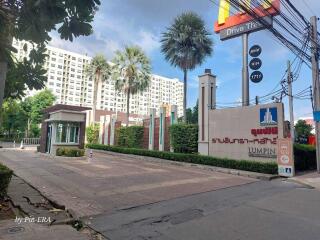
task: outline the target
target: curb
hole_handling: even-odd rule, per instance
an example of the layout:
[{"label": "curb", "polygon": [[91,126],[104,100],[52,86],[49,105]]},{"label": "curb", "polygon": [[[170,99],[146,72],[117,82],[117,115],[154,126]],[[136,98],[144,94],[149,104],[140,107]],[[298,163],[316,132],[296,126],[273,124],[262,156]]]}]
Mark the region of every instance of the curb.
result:
[{"label": "curb", "polygon": [[114,152],[109,151],[92,149],[93,152],[103,153],[116,156],[127,156],[140,160],[148,161],[151,162],[168,164],[178,166],[186,166],[211,171],[222,173],[239,176],[252,178],[265,181],[270,181],[279,178],[279,176],[277,175],[266,174],[253,172],[239,170],[216,167],[207,165],[193,164],[195,163],[178,162],[164,159],[145,156],[136,155],[130,154],[126,154]]},{"label": "curb", "polygon": [[315,187],[313,187],[313,186],[302,181],[298,179],[291,178],[287,179],[288,182],[292,182],[298,184],[299,184],[309,189],[315,189]]}]

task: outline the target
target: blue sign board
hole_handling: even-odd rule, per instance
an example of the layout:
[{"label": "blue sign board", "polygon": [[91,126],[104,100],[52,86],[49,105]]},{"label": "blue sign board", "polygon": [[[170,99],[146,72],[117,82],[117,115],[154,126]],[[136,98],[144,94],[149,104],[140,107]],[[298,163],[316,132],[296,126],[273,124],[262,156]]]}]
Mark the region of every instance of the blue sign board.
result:
[{"label": "blue sign board", "polygon": [[316,122],[320,122],[320,111],[316,111],[314,112],[313,113],[315,123]]},{"label": "blue sign board", "polygon": [[264,108],[260,109],[260,125],[262,126],[273,125],[277,125],[278,123],[277,108],[275,107],[271,108]]}]

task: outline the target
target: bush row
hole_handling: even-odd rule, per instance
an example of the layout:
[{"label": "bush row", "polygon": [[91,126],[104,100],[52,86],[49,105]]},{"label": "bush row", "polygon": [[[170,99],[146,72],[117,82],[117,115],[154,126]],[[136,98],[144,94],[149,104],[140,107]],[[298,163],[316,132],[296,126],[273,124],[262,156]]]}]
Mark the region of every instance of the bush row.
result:
[{"label": "bush row", "polygon": [[231,169],[243,170],[248,171],[261,173],[272,174],[277,174],[277,164],[275,163],[253,162],[254,161],[240,160],[223,159],[207,156],[197,155],[195,154],[177,153],[168,152],[152,151],[141,149],[127,148],[110,146],[106,145],[96,144],[87,144],[86,148],[101,150],[116,152],[120,153],[138,155],[158,158],[175,161],[206,165]]},{"label": "bush row", "polygon": [[309,145],[295,144],[294,147],[295,167],[296,171],[303,171],[310,170],[314,170],[317,168],[316,161],[316,148],[313,146]]},{"label": "bush row", "polygon": [[132,148],[141,148],[143,143],[144,126],[130,126],[128,127],[122,127],[116,130],[116,141],[117,141],[116,145],[123,147]]},{"label": "bush row", "polygon": [[170,134],[170,138],[171,144],[174,150],[174,152],[183,153],[197,153],[198,151],[198,125],[194,124],[175,124],[169,127]]},{"label": "bush row", "polygon": [[56,155],[58,156],[75,157],[80,157],[84,156],[85,152],[85,150],[84,149],[68,148],[58,148],[56,151]]},{"label": "bush row", "polygon": [[13,171],[8,168],[5,166],[1,164],[0,165],[0,199],[3,199],[7,193],[7,189],[13,174]]}]

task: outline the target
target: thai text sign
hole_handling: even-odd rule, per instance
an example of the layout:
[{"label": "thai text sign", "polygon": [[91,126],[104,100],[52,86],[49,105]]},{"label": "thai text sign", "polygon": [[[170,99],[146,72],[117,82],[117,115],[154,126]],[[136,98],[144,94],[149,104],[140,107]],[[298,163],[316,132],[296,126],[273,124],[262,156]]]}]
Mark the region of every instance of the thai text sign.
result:
[{"label": "thai text sign", "polygon": [[282,103],[274,103],[270,104],[235,108],[211,110],[209,113],[209,155],[222,158],[226,158],[240,160],[269,161],[276,162],[277,156],[277,144],[278,138],[283,138],[284,134],[284,116]]}]

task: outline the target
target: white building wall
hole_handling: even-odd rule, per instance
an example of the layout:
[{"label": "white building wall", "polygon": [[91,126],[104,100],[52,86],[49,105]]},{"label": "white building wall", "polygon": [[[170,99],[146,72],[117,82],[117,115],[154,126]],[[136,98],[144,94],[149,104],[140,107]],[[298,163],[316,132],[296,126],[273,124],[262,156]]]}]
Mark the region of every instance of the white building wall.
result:
[{"label": "white building wall", "polygon": [[[93,102],[93,81],[84,75],[85,66],[91,61],[91,57],[57,48],[51,46],[47,46],[47,52],[48,56],[45,63],[45,67],[47,70],[47,79],[46,87],[52,91],[57,98],[56,103],[91,107]],[[149,108],[156,108],[158,114],[161,105],[178,105],[178,117],[183,116],[183,83],[176,79],[172,79],[153,74],[151,77],[151,82],[149,87],[143,92],[130,97],[130,113],[142,115],[149,115]],[[126,96],[121,92],[116,92],[112,81],[108,80],[99,84],[97,100],[97,109],[102,109],[122,112],[126,112]],[[29,42],[13,40],[13,45],[18,51],[16,54],[17,59],[21,60],[29,55],[32,46]],[[23,47],[27,43],[27,52]],[[29,95],[35,94],[30,91]]]}]

